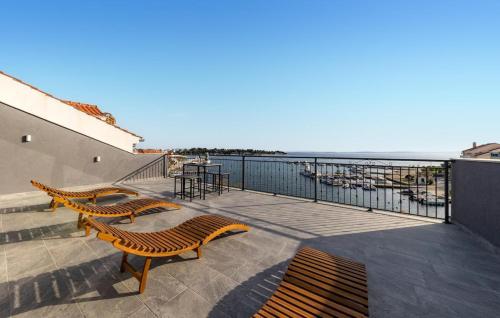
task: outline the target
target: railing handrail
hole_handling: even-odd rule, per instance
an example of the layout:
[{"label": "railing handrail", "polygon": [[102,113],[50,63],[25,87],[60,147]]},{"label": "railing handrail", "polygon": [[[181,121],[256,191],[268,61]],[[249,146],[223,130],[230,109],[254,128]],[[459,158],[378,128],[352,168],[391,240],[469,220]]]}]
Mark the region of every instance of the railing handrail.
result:
[{"label": "railing handrail", "polygon": [[384,158],[362,157],[344,157],[322,156],[296,156],[274,155],[254,155],[240,154],[242,155],[234,154],[224,154],[220,155],[214,154],[213,157],[243,157],[249,158],[247,157],[260,158],[280,158],[303,159],[307,158],[314,159],[323,159],[346,160],[362,160],[381,161],[385,160],[392,161],[402,161],[433,162],[449,162],[453,160],[453,158],[445,159],[433,159],[425,158],[421,159],[413,158]]}]

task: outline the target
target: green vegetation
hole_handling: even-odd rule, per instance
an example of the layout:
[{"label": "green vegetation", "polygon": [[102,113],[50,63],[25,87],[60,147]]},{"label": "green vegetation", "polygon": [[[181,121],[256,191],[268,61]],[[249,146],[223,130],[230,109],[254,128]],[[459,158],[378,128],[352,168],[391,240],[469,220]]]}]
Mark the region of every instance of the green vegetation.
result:
[{"label": "green vegetation", "polygon": [[187,149],[177,149],[174,153],[181,155],[199,155],[201,156],[206,154],[207,152],[211,155],[286,155],[286,152],[280,151],[272,151],[249,149],[236,149],[214,148],[209,149],[207,148],[191,148]]}]

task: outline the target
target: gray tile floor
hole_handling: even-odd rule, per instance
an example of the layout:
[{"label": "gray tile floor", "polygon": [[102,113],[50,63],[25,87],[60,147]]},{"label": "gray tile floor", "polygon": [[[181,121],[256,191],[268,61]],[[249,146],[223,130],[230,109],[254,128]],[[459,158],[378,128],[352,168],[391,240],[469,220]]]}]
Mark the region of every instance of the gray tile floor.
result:
[{"label": "gray tile floor", "polygon": [[[220,197],[211,196],[205,201],[181,202],[184,206],[180,211],[155,211],[137,218],[133,225],[126,219],[113,221],[118,227],[139,231],[154,231],[170,227],[201,213],[218,213],[242,220],[252,226],[251,232],[231,235],[215,240],[204,249],[202,259],[196,260],[191,252],[174,258],[154,260],[145,293],[137,294],[138,282],[128,274],[121,274],[118,269],[121,255],[110,244],[91,237],[85,237],[76,228],[76,214],[64,208],[52,213],[43,209],[48,199],[39,195],[26,196],[20,201],[25,208],[15,207],[16,197],[0,203],[0,208],[7,207],[0,217],[0,317],[14,316],[39,317],[249,317],[273,291],[289,260],[300,246],[311,246],[365,263],[368,271],[370,312],[373,317],[498,317],[500,310],[500,256],[471,235],[456,226],[366,212],[335,206],[248,192],[232,191]],[[146,196],[170,198],[172,188],[170,183],[143,183],[132,186]],[[142,259],[132,257],[132,262],[140,267]],[[117,202],[113,199],[99,202],[103,204]]]}]

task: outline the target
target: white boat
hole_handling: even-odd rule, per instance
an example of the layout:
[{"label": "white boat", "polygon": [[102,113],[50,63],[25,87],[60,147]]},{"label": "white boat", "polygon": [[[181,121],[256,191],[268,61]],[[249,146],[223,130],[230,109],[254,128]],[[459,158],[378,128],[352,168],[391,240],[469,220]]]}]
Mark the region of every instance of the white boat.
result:
[{"label": "white boat", "polygon": [[329,178],[327,177],[324,177],[320,178],[320,183],[329,184]]},{"label": "white boat", "polygon": [[363,189],[369,191],[376,191],[376,187],[372,184],[368,183],[364,183],[363,185]]},{"label": "white boat", "polygon": [[343,182],[341,180],[334,178],[336,179],[333,179],[332,185],[335,186],[343,186]]},{"label": "white boat", "polygon": [[418,200],[418,202],[424,205],[433,206],[444,206],[445,204],[445,200],[434,195],[429,195],[425,196],[421,196]]},{"label": "white boat", "polygon": [[311,167],[309,163],[307,161],[305,164],[304,170],[300,172],[300,176],[301,175],[305,177],[313,178],[317,177],[321,177],[322,175],[319,173],[311,171]]},{"label": "white boat", "polygon": [[410,195],[410,196],[415,194],[415,192],[413,190],[409,189],[403,189],[405,190],[401,190],[399,193],[403,195]]}]

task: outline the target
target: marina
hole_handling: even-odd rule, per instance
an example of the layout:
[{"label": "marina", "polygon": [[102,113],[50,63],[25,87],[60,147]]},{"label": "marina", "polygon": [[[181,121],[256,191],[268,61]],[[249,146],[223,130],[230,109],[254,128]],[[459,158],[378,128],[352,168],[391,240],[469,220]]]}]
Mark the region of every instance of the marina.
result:
[{"label": "marina", "polygon": [[213,156],[213,162],[224,163],[225,168],[231,175],[230,182],[233,187],[241,188],[244,180],[245,189],[275,194],[350,205],[364,208],[440,218],[445,218],[445,179],[443,161],[428,161],[373,160],[337,158],[292,158],[284,156],[249,156],[244,159],[244,172],[242,168],[242,157],[236,156]]}]

